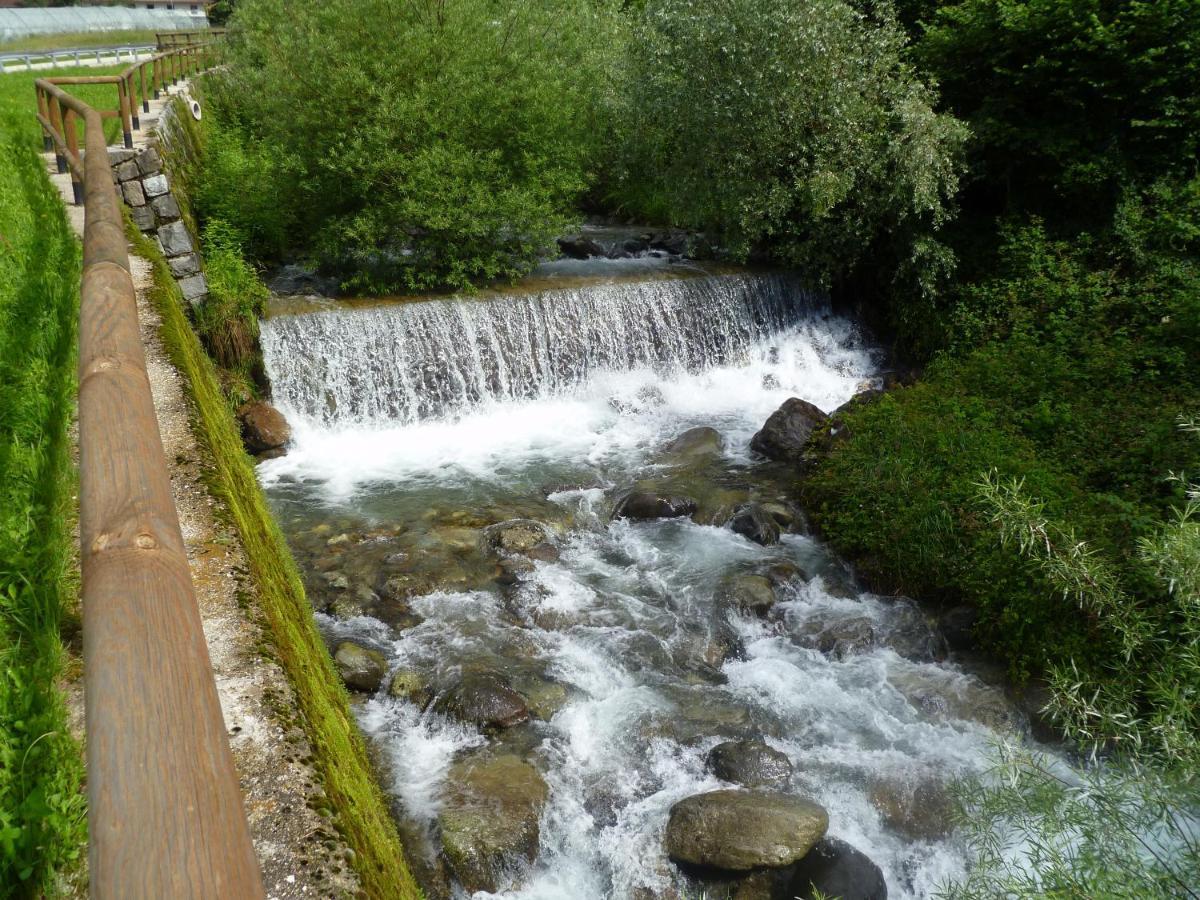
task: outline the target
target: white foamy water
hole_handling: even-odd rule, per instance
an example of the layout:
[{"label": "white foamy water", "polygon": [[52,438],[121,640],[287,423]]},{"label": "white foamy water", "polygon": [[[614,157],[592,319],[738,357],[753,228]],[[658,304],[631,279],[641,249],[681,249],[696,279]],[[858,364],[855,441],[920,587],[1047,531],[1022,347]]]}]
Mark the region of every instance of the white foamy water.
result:
[{"label": "white foamy water", "polygon": [[[876,376],[876,356],[849,324],[776,276],[740,276],[720,283],[656,282],[653,289],[559,292],[553,303],[542,297],[461,304],[326,313],[265,322],[264,341],[277,396],[295,428],[289,455],[260,465],[260,477],[276,501],[419,523],[425,506],[470,505],[536,492],[572,513],[558,562],[538,564],[530,580],[510,597],[492,591],[436,592],[414,603],[422,623],[395,633],[370,620],[321,621],[330,637],[357,636],[385,651],[393,668],[417,669],[442,686],[464,669],[489,668],[566,687],[568,700],[547,720],[530,724],[516,747],[541,770],[549,787],[537,862],[512,877],[498,896],[513,898],[626,898],[643,889],[667,894],[678,875],[661,848],[670,805],[692,794],[725,786],[704,768],[705,754],[721,740],[753,736],[786,754],[795,767],[789,790],[817,800],[830,812],[830,832],[864,851],[885,873],[891,898],[922,898],[964,870],[964,850],[948,835],[899,826],[881,806],[880,791],[904,792],[983,770],[997,740],[1018,739],[1024,724],[999,691],[951,665],[934,661],[937,639],[916,606],[859,592],[844,567],[811,538],[789,534],[778,546],[760,547],[724,528],[679,522],[608,522],[606,499],[612,488],[661,473],[660,446],[686,428],[709,424],[725,437],[723,479],[758,478],[746,444],[783,400],[797,395],[831,411]],[[390,791],[436,846],[436,818],[451,763],[486,740],[480,733],[383,693],[368,702],[360,719],[390,761]],[[733,614],[720,602],[723,579],[779,563],[794,563],[808,576],[787,585],[770,621]],[[713,636],[728,633],[744,648],[713,671],[702,662]],[[412,387],[418,369],[438,392],[435,403]],[[546,491],[537,486],[558,480],[595,483]],[[598,346],[566,336],[574,324]],[[498,346],[485,328],[507,336]]]}]

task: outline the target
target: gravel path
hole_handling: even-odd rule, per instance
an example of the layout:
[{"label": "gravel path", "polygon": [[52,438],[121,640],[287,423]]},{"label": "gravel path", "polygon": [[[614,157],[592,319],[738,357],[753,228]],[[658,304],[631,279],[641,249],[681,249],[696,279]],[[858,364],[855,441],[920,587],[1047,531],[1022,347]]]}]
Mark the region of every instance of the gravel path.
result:
[{"label": "gravel path", "polygon": [[306,737],[298,727],[287,723],[295,716],[296,701],[281,667],[264,653],[269,644],[258,616],[253,584],[236,530],[223,522],[228,515],[204,484],[204,475],[212,466],[192,432],[190,411],[181,376],[168,359],[159,336],[159,318],[144,294],[151,281],[151,264],[138,257],[131,257],[131,270],[138,293],[138,307],[150,381],[172,487],[230,741],[243,790],[252,835],[262,867],[268,898],[335,897],[357,894],[358,883],[347,863],[348,850],[329,822],[313,810],[328,806],[313,768],[304,762],[312,755]]}]

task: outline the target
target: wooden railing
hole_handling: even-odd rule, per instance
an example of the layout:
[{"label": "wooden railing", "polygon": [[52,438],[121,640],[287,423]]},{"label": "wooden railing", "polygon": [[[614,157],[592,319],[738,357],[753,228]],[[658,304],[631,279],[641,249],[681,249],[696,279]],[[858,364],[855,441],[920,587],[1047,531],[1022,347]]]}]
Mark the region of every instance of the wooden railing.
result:
[{"label": "wooden railing", "polygon": [[[99,898],[262,898],[263,889],[220,707],[170,483],[146,369],[120,202],[114,185],[103,128],[105,115],[63,90],[79,80],[45,79],[37,81],[39,121],[85,205],[80,323],[79,396],[80,505],[84,676],[86,708],[90,893]],[[148,62],[154,91],[200,67],[205,51],[197,45],[170,50]],[[143,103],[149,89],[135,65],[113,79],[122,105],[117,113],[126,122],[140,82]],[[85,153],[79,151],[78,123],[84,125]]]}]

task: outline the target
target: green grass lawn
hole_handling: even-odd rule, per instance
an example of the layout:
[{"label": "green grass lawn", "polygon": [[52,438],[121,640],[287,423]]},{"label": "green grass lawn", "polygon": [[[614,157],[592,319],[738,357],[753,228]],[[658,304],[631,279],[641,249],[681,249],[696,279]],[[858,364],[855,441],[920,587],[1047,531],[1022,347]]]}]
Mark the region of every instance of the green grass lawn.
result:
[{"label": "green grass lawn", "polygon": [[[54,187],[44,175],[40,130],[35,120],[34,73],[0,75],[0,897],[55,896],[63,891],[63,876],[79,869],[86,837],[83,763],[80,748],[68,733],[60,685],[68,660],[62,638],[64,627],[76,628],[77,578],[72,556],[76,477],[71,461],[69,432],[76,396],[76,336],[81,252]],[[89,102],[104,103],[111,86],[91,86],[78,91]]]},{"label": "green grass lawn", "polygon": [[101,47],[154,45],[156,41],[155,31],[139,30],[123,30],[121,31],[96,31],[35,35],[0,42],[0,53],[28,51],[41,51]]}]

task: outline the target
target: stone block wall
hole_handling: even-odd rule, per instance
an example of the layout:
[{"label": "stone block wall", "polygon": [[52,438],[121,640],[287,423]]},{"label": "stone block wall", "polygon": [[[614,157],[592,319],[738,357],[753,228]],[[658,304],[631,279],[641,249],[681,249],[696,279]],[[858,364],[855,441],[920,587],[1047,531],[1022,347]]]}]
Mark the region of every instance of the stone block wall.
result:
[{"label": "stone block wall", "polygon": [[154,146],[139,150],[109,148],[109,160],[116,182],[137,226],[144,234],[153,235],[158,242],[183,295],[195,309],[207,299],[208,289],[202,266],[198,243],[182,218],[179,205],[173,194],[158,151]]}]

